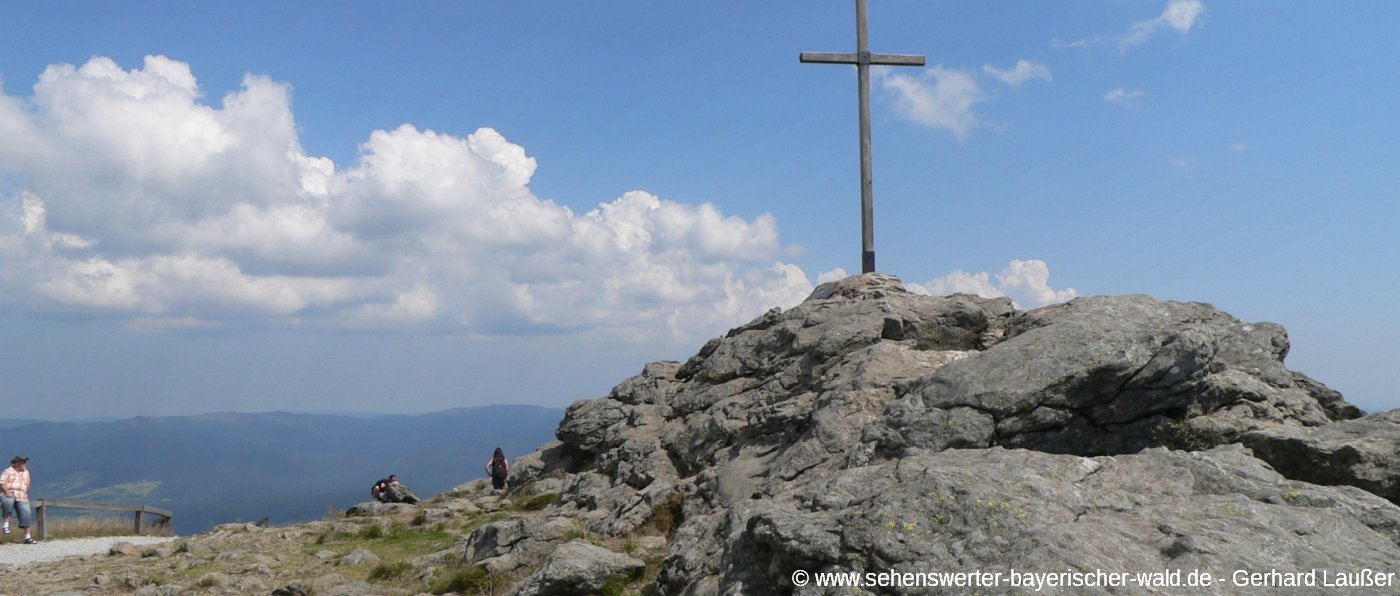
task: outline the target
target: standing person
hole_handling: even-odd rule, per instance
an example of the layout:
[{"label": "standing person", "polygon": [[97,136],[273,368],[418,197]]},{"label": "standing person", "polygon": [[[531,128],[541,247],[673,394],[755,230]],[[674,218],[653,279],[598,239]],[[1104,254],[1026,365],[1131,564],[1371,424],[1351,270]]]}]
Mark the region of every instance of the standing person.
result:
[{"label": "standing person", "polygon": [[498,447],[494,451],[493,455],[486,465],[486,471],[491,477],[494,490],[502,490],[505,486],[506,479],[509,473],[509,463],[504,454],[502,449]]},{"label": "standing person", "polygon": [[31,484],[31,476],[27,464],[28,458],[18,454],[11,461],[11,466],[0,472],[0,503],[3,503],[4,522],[2,530],[4,534],[10,533],[9,520],[17,516],[18,526],[24,530],[24,544],[37,544],[29,532],[34,516],[30,505],[28,491]]}]

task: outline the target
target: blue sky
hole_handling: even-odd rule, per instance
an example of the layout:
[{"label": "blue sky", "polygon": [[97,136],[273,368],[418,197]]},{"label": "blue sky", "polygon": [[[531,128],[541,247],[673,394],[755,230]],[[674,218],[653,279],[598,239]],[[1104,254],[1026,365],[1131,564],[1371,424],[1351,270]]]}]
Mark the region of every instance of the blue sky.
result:
[{"label": "blue sky", "polygon": [[[414,412],[492,403],[562,404],[599,395],[652,359],[685,359],[709,338],[774,306],[791,307],[817,283],[860,268],[855,68],[797,63],[800,51],[850,52],[855,47],[852,1],[813,2],[419,2],[389,7],[374,3],[0,3],[0,373],[8,415],[56,418],[273,410]],[[1028,308],[1081,295],[1143,293],[1166,299],[1208,302],[1245,320],[1281,322],[1292,334],[1290,367],[1316,377],[1368,411],[1400,407],[1387,372],[1400,357],[1397,202],[1400,4],[1150,1],[1000,3],[869,0],[872,50],[927,55],[928,67],[879,70],[872,83],[876,243],[879,268],[919,291],[1005,294]]]}]

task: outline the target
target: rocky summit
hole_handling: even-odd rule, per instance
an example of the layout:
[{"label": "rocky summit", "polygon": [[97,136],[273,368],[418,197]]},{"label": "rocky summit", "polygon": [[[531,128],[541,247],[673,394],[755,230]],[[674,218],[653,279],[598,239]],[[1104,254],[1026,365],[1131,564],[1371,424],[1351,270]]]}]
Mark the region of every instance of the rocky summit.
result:
[{"label": "rocky summit", "polygon": [[[1088,297],[1024,312],[1005,299],[916,296],[891,275],[869,274],[821,285],[799,307],[776,310],[709,342],[688,362],[654,362],[601,398],[574,403],[557,429],[557,440],[515,460],[509,492],[497,496],[479,479],[416,506],[365,504],[336,519],[284,528],[227,527],[195,540],[211,547],[202,560],[176,546],[144,555],[118,554],[62,565],[68,582],[21,584],[29,591],[92,589],[96,586],[234,593],[255,585],[286,594],[460,592],[529,594],[1174,593],[1331,593],[1400,594],[1400,410],[1365,416],[1333,390],[1284,366],[1289,339],[1280,325],[1243,322],[1206,304],[1159,301],[1145,296]],[[122,565],[171,566],[163,583],[146,582]],[[832,572],[863,583],[822,587]]]}]

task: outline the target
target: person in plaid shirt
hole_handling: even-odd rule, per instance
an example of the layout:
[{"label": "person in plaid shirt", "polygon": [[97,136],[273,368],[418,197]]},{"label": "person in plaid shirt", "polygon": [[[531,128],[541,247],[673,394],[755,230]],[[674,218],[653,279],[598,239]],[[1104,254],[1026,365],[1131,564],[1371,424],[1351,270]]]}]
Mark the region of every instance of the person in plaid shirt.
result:
[{"label": "person in plaid shirt", "polygon": [[12,517],[18,517],[18,525],[25,531],[24,544],[36,544],[29,531],[33,521],[33,512],[29,502],[28,490],[31,484],[31,476],[27,466],[28,457],[17,455],[11,461],[11,466],[0,472],[0,503],[3,503],[3,525],[0,525],[0,532],[10,534],[10,521]]}]

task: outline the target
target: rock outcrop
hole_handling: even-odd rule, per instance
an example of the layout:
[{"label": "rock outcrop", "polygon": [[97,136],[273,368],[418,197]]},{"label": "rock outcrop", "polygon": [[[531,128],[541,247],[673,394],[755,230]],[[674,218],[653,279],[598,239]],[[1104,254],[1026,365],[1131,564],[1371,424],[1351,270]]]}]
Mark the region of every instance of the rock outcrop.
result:
[{"label": "rock outcrop", "polygon": [[[1290,344],[1282,326],[1243,322],[1206,304],[1159,301],[1146,296],[1090,297],[1028,312],[1017,311],[1008,300],[970,296],[928,297],[906,292],[896,278],[872,273],[821,286],[799,307],[773,311],[710,342],[686,363],[655,362],[602,398],[571,405],[553,443],[521,461],[518,489],[559,492],[559,501],[543,514],[570,516],[601,535],[626,536],[666,523],[670,547],[655,584],[664,593],[767,593],[794,589],[787,575],[795,570],[1115,569],[1129,571],[1187,566],[1220,570],[1285,568],[1388,569],[1400,555],[1400,512],[1394,498],[1396,433],[1361,439],[1392,417],[1373,422],[1327,387],[1283,365]],[[1330,456],[1326,474],[1313,469]]]}]

